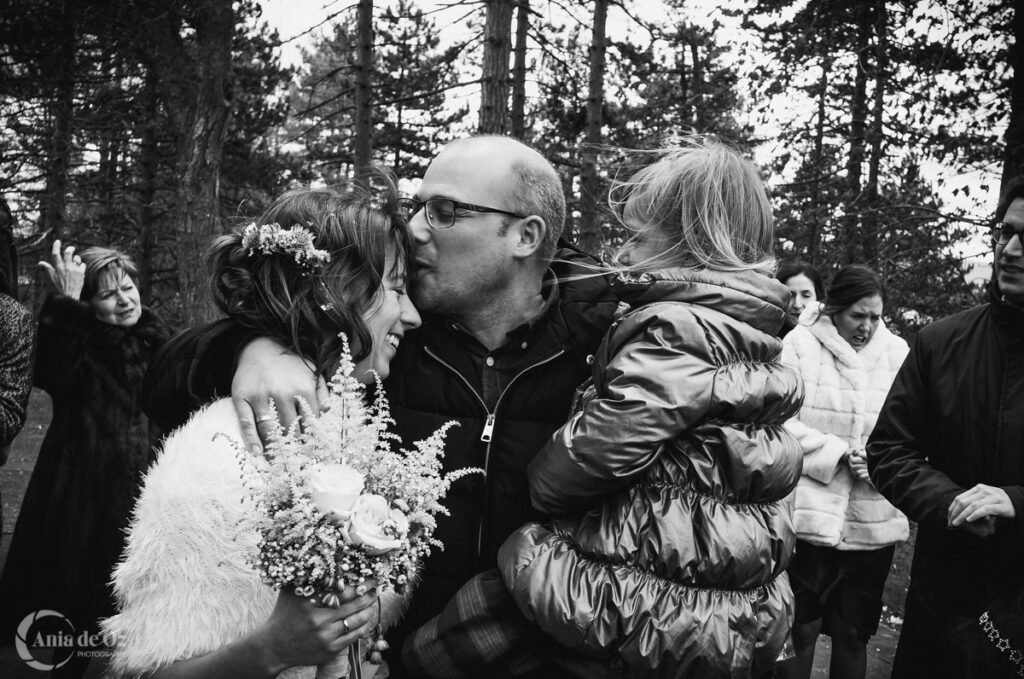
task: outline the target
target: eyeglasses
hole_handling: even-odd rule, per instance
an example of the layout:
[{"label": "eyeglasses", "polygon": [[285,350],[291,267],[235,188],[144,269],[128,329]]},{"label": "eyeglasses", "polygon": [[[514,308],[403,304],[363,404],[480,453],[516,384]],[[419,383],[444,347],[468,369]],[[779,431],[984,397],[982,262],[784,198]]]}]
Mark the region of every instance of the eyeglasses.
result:
[{"label": "eyeglasses", "polygon": [[1018,236],[1022,247],[1024,247],[1024,226],[1016,226],[1003,221],[994,225],[992,229],[992,236],[995,243],[999,245],[1007,245],[1016,234]]},{"label": "eyeglasses", "polygon": [[445,229],[452,227],[457,217],[456,210],[463,210],[484,213],[493,213],[507,215],[522,219],[527,216],[518,213],[505,210],[466,203],[445,198],[433,198],[423,201],[412,198],[403,198],[400,203],[409,219],[425,207],[425,214],[429,227],[436,230]]}]

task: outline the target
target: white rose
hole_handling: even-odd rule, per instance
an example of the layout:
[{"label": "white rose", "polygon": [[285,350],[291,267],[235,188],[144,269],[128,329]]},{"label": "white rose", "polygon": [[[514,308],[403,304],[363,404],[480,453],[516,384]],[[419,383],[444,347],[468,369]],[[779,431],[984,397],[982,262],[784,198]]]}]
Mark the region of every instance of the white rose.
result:
[{"label": "white rose", "polygon": [[329,516],[340,525],[348,520],[364,488],[364,475],[346,464],[331,463],[318,466],[309,474],[310,497],[315,507]]},{"label": "white rose", "polygon": [[401,511],[390,508],[386,499],[378,495],[367,494],[360,497],[351,514],[348,530],[348,538],[354,544],[364,546],[366,552],[371,555],[380,555],[400,547],[409,529],[409,521]]}]

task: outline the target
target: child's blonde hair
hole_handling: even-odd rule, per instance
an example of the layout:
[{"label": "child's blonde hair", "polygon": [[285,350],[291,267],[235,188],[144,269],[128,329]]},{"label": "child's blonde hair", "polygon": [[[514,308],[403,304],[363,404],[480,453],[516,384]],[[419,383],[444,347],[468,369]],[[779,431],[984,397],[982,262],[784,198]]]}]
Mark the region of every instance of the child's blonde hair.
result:
[{"label": "child's blonde hair", "polygon": [[663,255],[627,265],[616,265],[614,270],[633,271],[668,266],[735,272],[754,270],[771,276],[775,263],[772,253],[774,231],[772,211],[764,184],[755,165],[724,143],[705,136],[672,137],[658,152],[658,160],[635,174],[627,181],[615,183],[610,192],[609,202],[625,227],[638,233],[654,228],[672,244]]}]

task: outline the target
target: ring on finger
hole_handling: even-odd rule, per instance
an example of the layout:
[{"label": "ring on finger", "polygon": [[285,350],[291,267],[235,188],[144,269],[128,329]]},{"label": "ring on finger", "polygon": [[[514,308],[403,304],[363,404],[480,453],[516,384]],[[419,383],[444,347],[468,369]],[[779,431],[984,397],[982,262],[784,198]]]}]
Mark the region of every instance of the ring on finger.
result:
[{"label": "ring on finger", "polygon": [[258,424],[268,421],[274,420],[274,416],[270,414],[263,414],[265,415],[260,415],[256,417],[255,422]]},{"label": "ring on finger", "polygon": [[351,631],[351,629],[347,620],[347,618],[342,618],[342,623],[346,633],[352,632]]}]

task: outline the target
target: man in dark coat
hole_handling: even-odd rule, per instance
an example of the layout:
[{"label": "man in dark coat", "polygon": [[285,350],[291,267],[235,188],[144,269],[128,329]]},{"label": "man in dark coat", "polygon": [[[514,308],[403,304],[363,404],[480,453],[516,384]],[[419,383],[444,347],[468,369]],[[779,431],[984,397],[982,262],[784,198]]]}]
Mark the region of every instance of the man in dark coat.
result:
[{"label": "man in dark coat", "polygon": [[1024,179],[1011,182],[997,208],[994,231],[994,272],[988,304],[948,317],[921,330],[891,390],[867,446],[870,476],[880,492],[919,525],[904,624],[893,668],[893,678],[985,676],[967,666],[951,628],[964,621],[976,621],[992,601],[1020,593],[1024,587]]},{"label": "man in dark coat", "polygon": [[[466,477],[453,486],[446,500],[451,516],[439,518],[436,534],[446,547],[429,559],[401,629],[389,635],[396,652],[405,633],[433,617],[465,581],[478,572],[495,567],[498,547],[515,528],[540,517],[530,504],[526,467],[544,442],[566,419],[575,388],[591,374],[587,357],[597,349],[617,304],[602,277],[593,275],[594,260],[559,240],[565,220],[565,202],[557,172],[534,150],[509,138],[488,136],[459,140],[444,147],[428,168],[414,200],[410,225],[415,241],[414,261],[410,266],[410,294],[423,318],[422,327],[407,334],[401,341],[385,386],[399,434],[407,441],[420,440],[451,419],[460,422],[446,437],[445,471],[472,466],[483,468],[486,474]],[[215,393],[234,395],[249,447],[256,447],[273,424],[268,416],[267,395],[273,397],[284,421],[294,413],[295,394],[316,405],[316,381],[296,357],[281,357],[281,350],[263,338],[250,341],[239,355],[239,346],[253,337],[251,332],[221,322],[174,339],[147,376],[147,412],[162,425],[173,426]],[[401,668],[392,663],[392,676],[400,676]]]}]

